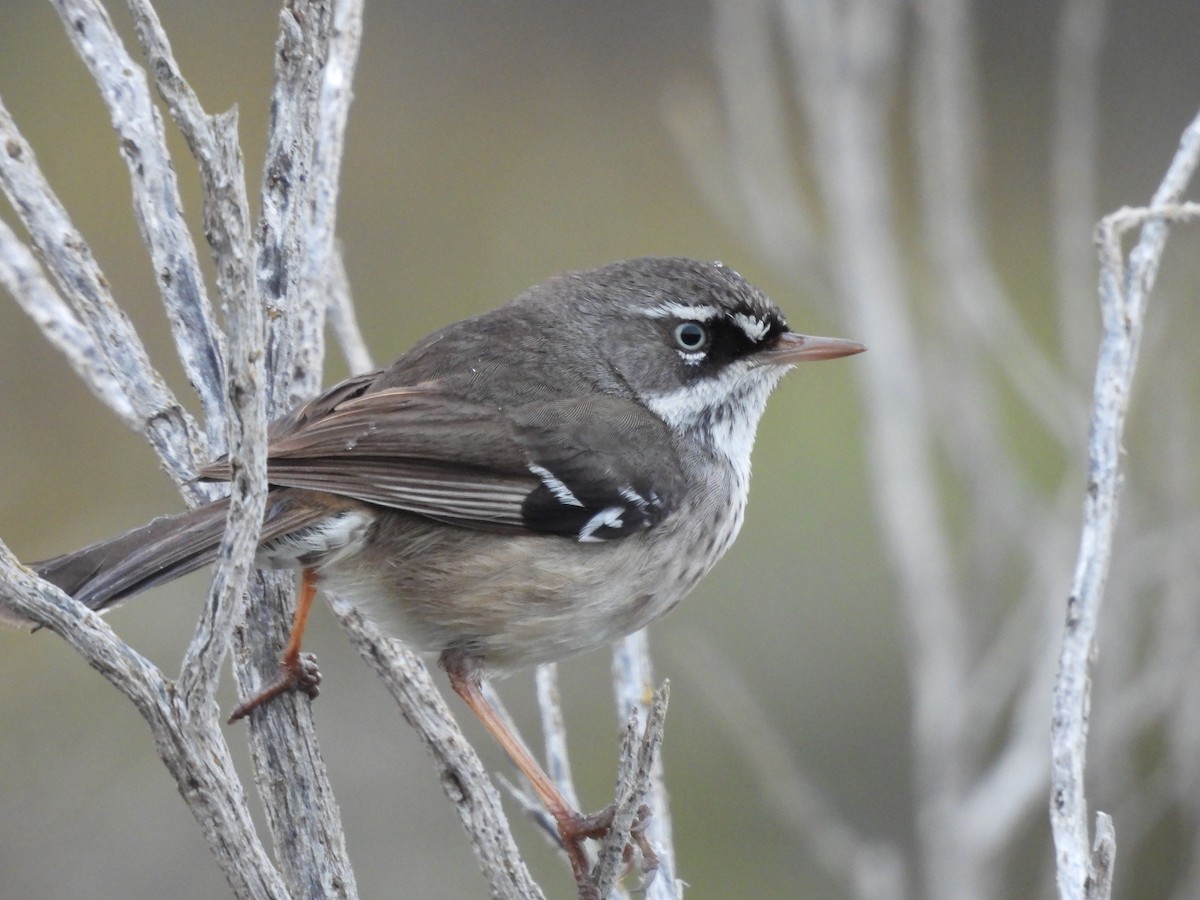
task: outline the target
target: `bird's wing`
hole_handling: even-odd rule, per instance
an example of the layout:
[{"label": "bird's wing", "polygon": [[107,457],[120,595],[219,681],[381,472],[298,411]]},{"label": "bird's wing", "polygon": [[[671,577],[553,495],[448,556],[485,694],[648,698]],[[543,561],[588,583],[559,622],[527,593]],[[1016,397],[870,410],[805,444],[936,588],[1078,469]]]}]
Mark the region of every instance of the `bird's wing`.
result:
[{"label": "bird's wing", "polygon": [[[268,479],[272,484],[333,493],[467,527],[567,535],[582,541],[617,539],[652,527],[673,510],[684,476],[665,423],[634,402],[609,396],[536,402],[513,407],[479,404],[446,394],[436,382],[407,387],[334,389],[274,425],[268,455]],[[228,478],[228,464],[221,462],[202,470],[202,478]]]}]

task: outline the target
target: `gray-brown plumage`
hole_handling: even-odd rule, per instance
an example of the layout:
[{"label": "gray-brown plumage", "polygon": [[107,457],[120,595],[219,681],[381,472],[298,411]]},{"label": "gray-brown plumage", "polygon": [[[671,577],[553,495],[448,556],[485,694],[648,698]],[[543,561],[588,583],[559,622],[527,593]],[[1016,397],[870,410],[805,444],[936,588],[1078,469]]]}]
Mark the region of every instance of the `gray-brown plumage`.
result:
[{"label": "gray-brown plumage", "polygon": [[[457,689],[517,757],[477,689],[482,675],[566,657],[640,628],[676,604],[729,548],[743,521],[755,430],[770,392],[792,363],[854,354],[864,348],[852,342],[795,335],[774,303],[726,266],[684,259],[642,258],[551,278],[492,312],[450,325],[424,339],[385,370],[349,378],[272,425],[268,461],[269,496],[258,557],[263,566],[297,566],[305,571],[305,598],[318,583],[391,622],[416,646],[439,654]],[[96,610],[213,561],[227,507],[220,500],[37,566],[38,572]],[[534,785],[557,819],[568,847],[581,835],[579,820],[543,776]],[[272,696],[295,682],[295,659],[285,658],[285,677],[266,693]],[[208,481],[228,478],[228,466],[220,460],[198,473]]]}]

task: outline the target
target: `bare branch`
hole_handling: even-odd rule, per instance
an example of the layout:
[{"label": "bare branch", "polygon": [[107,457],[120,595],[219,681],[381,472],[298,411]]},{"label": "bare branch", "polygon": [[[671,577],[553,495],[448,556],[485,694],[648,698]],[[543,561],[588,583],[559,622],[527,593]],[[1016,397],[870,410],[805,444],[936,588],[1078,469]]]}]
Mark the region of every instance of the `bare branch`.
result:
[{"label": "bare branch", "polygon": [[15,559],[4,545],[0,543],[0,580],[6,589],[0,600],[16,614],[39,623],[58,635],[132,702],[150,726],[157,752],[176,781],[180,793],[202,830],[237,897],[271,900],[288,896],[287,890],[259,840],[213,709],[187,709],[159,670],[120,639],[98,615],[35,576]]},{"label": "bare branch", "polygon": [[[656,754],[652,762],[647,800],[652,814],[644,833],[658,855],[658,872],[645,890],[646,900],[678,900],[683,894],[684,884],[677,876],[675,868],[673,823],[661,755]],[[617,716],[619,721],[635,712],[641,721],[648,721],[654,694],[654,676],[647,631],[643,629],[624,638],[614,647],[612,664]]]},{"label": "bare branch", "polygon": [[176,176],[167,151],[162,121],[151,99],[144,71],[126,52],[103,6],[96,0],[53,0],[69,38],[88,68],[107,105],[123,158],[129,170],[136,217],[151,261],[175,339],[178,356],[201,401],[211,443],[219,447],[224,416],[222,343],[215,324],[191,236],[185,221]]},{"label": "bare branch", "polygon": [[65,300],[90,338],[88,343],[102,355],[107,370],[122,384],[135,418],[122,418],[146,436],[168,472],[187,498],[194,501],[207,496],[207,491],[191,482],[199,461],[206,457],[205,442],[193,419],[175,398],[150,361],[142,343],[125,313],[118,307],[84,237],[75,229],[66,211],[40,171],[31,148],[21,135],[5,107],[0,103],[0,137],[5,151],[0,154],[0,184]]},{"label": "bare branch", "polygon": [[[200,164],[205,206],[205,227],[217,266],[217,281],[233,336],[227,388],[220,359],[193,380],[220,376],[210,387],[219,400],[230,390],[233,501],[214,587],[214,602],[206,607],[185,661],[178,696],[192,718],[212,729],[213,737],[198,744],[213,760],[228,757],[217,723],[213,692],[252,561],[265,495],[266,391],[263,363],[263,312],[253,269],[255,255],[234,115],[208,117],[180,74],[158,20],[147,4],[132,3],[140,41],[178,123]],[[269,777],[259,777],[268,823],[273,831],[288,888],[284,890],[277,872],[270,895],[353,896],[356,892],[337,811],[311,730],[282,727],[278,716],[268,722],[252,730],[255,763],[276,767]],[[63,2],[59,7],[74,41],[106,98],[125,151],[138,157],[130,163],[144,236],[153,257],[195,268],[194,252],[179,217],[173,174],[162,141],[161,125],[149,100],[142,71],[127,57],[103,10],[92,2]],[[207,301],[185,285],[177,297],[170,294],[174,269],[165,276],[164,300],[183,311],[176,318],[194,317],[176,330],[177,344],[196,344],[181,355],[220,353],[220,341],[208,331]],[[111,317],[128,330],[129,340],[110,342],[121,360],[143,353],[127,322],[115,312]],[[224,403],[209,404],[209,431],[217,445],[224,444]],[[213,816],[194,808],[214,846],[231,838],[228,827],[211,827]],[[225,774],[231,794],[244,806],[245,799],[231,767]],[[226,871],[236,891],[247,874]],[[36,170],[18,188],[38,187]],[[298,136],[291,153],[308,145]],[[22,197],[21,209],[40,209]],[[100,343],[109,335],[91,326]],[[37,215],[26,226],[37,235]],[[177,775],[183,785],[190,776],[181,768]],[[187,477],[195,471],[194,461],[188,461]]]},{"label": "bare branch", "polygon": [[401,713],[417,734],[433,758],[442,786],[458,813],[494,898],[539,898],[543,895],[530,875],[519,854],[500,805],[500,799],[477,755],[467,742],[433,684],[425,665],[399,642],[388,637],[347,602],[335,597],[330,605],[363,658],[382,679],[400,707]]},{"label": "bare branch", "polygon": [[[266,369],[261,392],[270,417],[317,391],[323,354],[321,292],[302,277],[314,252],[330,253],[333,245],[316,246],[323,223],[314,219],[313,198],[318,194],[337,195],[336,168],[313,166],[320,145],[331,140],[328,129],[344,127],[345,117],[338,100],[321,106],[319,89],[328,63],[348,74],[358,44],[335,43],[331,20],[360,4],[296,1],[281,11],[275,81],[255,267],[256,291],[248,284],[249,269],[229,257],[235,289],[257,297],[270,324],[265,343],[254,347]],[[272,704],[248,722],[256,782],[288,886],[299,896],[355,895],[356,888],[339,813],[316,739],[309,701],[292,695]],[[248,599],[247,630],[235,633],[235,675],[243,696],[258,691],[276,672],[278,653],[286,640],[292,591],[290,579],[276,575],[265,578],[266,592],[253,592]],[[229,241],[231,254],[239,235],[232,232]],[[220,257],[223,243],[218,239],[213,251]]]},{"label": "bare branch", "polygon": [[358,324],[340,243],[335,245],[329,275],[327,315],[330,326],[341,349],[344,358],[352,373],[365,373],[374,368],[371,355]]},{"label": "bare branch", "polygon": [[[1095,650],[1095,635],[1110,564],[1117,517],[1120,449],[1149,297],[1171,221],[1195,216],[1194,208],[1175,210],[1200,159],[1200,119],[1198,115],[1183,133],[1179,149],[1147,210],[1123,210],[1106,217],[1099,228],[1103,333],[1097,365],[1089,443],[1088,475],[1079,552],[1068,604],[1052,718],[1052,788],[1050,812],[1056,850],[1059,895],[1064,898],[1105,897],[1096,891],[1111,883],[1111,875],[1097,871],[1089,840],[1084,778],[1091,686],[1091,660]],[[1142,234],[1126,260],[1120,243],[1124,232],[1140,225]],[[1104,846],[1113,844],[1109,833]]]},{"label": "bare branch", "polygon": [[29,248],[0,219],[0,282],[39,328],[51,344],[62,353],[87,387],[131,429],[140,430],[142,424],[120,380],[112,373],[105,355],[90,332],[81,323],[48,280]]},{"label": "bare branch", "polygon": [[[180,690],[192,705],[211,704],[235,622],[241,619],[241,602],[253,563],[266,497],[266,422],[263,314],[252,268],[253,250],[244,168],[238,143],[236,114],[208,117],[190,86],[182,77],[156,13],[145,0],[130,0],[138,39],[172,115],[199,164],[203,189],[205,231],[217,269],[217,282],[231,338],[228,382],[219,389],[228,392],[227,434],[219,442],[231,447],[231,507],[212,589],[213,602],[205,607],[183,663]],[[163,299],[170,309],[174,301],[168,294]],[[214,337],[214,346],[220,351],[221,343]]]}]

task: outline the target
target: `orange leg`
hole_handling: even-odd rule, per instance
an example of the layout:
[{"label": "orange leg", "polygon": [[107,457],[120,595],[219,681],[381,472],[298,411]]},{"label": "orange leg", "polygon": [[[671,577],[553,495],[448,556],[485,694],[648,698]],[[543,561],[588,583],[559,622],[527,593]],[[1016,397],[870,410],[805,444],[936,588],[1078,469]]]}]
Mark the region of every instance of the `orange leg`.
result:
[{"label": "orange leg", "polygon": [[316,592],[317,577],[314,570],[305,568],[302,573],[300,590],[288,642],[280,659],[278,676],[271,684],[254,696],[242,702],[233,712],[228,721],[235,722],[284,693],[297,689],[304,691],[311,699],[317,696],[320,676],[310,655],[307,659],[301,654],[303,636]]},{"label": "orange leg", "polygon": [[603,837],[611,825],[613,813],[612,807],[588,817],[574,810],[520,739],[507,726],[482,693],[479,671],[468,660],[448,650],[442,654],[440,661],[448,675],[451,686],[476,715],[516,766],[527,778],[546,809],[555,821],[582,897],[595,896],[595,888],[590,881],[589,862],[582,843],[587,839]]}]

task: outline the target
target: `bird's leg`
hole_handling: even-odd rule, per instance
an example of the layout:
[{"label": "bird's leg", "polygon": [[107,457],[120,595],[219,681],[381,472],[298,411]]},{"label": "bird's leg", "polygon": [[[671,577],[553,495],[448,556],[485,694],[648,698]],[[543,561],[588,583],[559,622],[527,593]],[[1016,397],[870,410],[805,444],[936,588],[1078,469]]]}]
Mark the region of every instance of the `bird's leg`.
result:
[{"label": "bird's leg", "polygon": [[317,576],[313,569],[305,568],[302,573],[299,595],[288,641],[279,661],[279,673],[274,681],[257,694],[238,705],[230,716],[228,722],[234,722],[286,692],[299,689],[311,699],[318,695],[320,678],[314,656],[301,653],[302,640],[316,592]]},{"label": "bird's leg", "polygon": [[527,778],[547,811],[554,819],[582,898],[595,896],[595,886],[590,882],[589,863],[583,844],[586,839],[604,837],[611,825],[615,809],[610,807],[596,814],[584,815],[573,809],[521,740],[505,723],[483,694],[479,670],[467,659],[451,650],[441,654],[440,663],[447,673],[451,686],[476,715],[517,767]]}]

